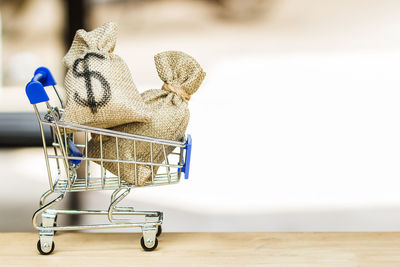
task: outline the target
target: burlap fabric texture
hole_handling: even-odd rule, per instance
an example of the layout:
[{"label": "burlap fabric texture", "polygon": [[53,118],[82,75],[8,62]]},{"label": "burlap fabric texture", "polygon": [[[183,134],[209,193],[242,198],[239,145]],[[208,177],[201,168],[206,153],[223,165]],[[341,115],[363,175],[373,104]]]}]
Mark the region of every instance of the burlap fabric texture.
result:
[{"label": "burlap fabric texture", "polygon": [[[141,95],[145,102],[153,111],[153,120],[150,122],[136,122],[123,125],[112,128],[112,130],[124,132],[139,135],[174,140],[182,140],[184,136],[189,120],[189,116],[188,101],[191,95],[196,92],[205,77],[205,73],[195,59],[188,55],[182,52],[172,51],[167,51],[156,55],[154,59],[157,71],[159,76],[164,83],[161,89],[154,89],[146,91]],[[135,168],[134,164],[126,163],[120,163],[120,174],[121,178],[131,184],[144,185],[147,181],[151,181],[152,171],[150,166],[142,165],[138,164],[136,169],[137,179],[137,183],[135,183]],[[133,141],[119,139],[118,145],[119,155],[119,159],[126,160],[134,160]],[[151,162],[149,143],[136,142],[136,160],[142,162]],[[103,158],[116,159],[116,142],[114,137],[107,140],[102,139],[103,147]],[[100,156],[100,144],[98,138],[93,138],[88,145],[88,157],[97,158]],[[165,158],[162,146],[154,144],[153,147],[153,162],[158,163],[162,163]],[[115,175],[118,171],[116,163],[104,162],[104,167]],[[174,147],[168,146],[166,150],[167,155],[173,151]],[[153,174],[157,173],[158,168],[154,167]]]},{"label": "burlap fabric texture", "polygon": [[77,31],[71,46],[63,61],[68,70],[65,79],[66,96],[67,98],[64,116],[61,120],[96,127],[103,128],[107,128],[135,121],[143,122],[152,120],[152,113],[150,109],[144,102],[136,88],[128,68],[124,61],[117,55],[113,53],[115,47],[117,34],[117,28],[115,23],[110,22],[90,32],[81,29]]}]

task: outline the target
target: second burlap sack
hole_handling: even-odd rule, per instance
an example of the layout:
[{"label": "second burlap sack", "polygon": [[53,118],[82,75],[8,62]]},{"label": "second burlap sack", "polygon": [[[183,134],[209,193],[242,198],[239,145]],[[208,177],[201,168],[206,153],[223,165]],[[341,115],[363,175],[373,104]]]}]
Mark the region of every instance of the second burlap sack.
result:
[{"label": "second burlap sack", "polygon": [[[184,136],[189,120],[189,116],[188,101],[193,93],[197,91],[205,76],[205,73],[195,59],[185,53],[176,51],[168,51],[155,55],[155,62],[156,68],[160,78],[164,83],[161,89],[154,89],[146,91],[141,96],[153,112],[153,121],[144,123],[138,122],[123,125],[112,128],[112,130],[133,134],[171,140],[182,140]],[[152,173],[156,174],[158,168],[154,166],[153,173],[151,166],[138,164],[136,168],[137,183],[135,180],[135,165],[128,163],[120,163],[120,175],[122,179],[131,184],[142,185],[151,180]],[[118,146],[119,153],[118,158],[122,160],[134,160],[133,140],[119,139]],[[149,144],[140,141],[136,143],[136,160],[142,162],[150,162],[151,160]],[[115,138],[107,139],[103,139],[103,158],[112,159],[116,159],[116,143]],[[99,138],[93,138],[88,145],[88,156],[92,158],[100,158],[100,147]],[[153,162],[158,163],[162,163],[165,159],[163,149],[161,145],[153,144]],[[105,168],[114,174],[117,174],[118,170],[117,164],[112,162],[103,162]],[[165,148],[167,156],[175,148],[170,146]]]},{"label": "second burlap sack", "polygon": [[65,79],[65,85],[67,101],[64,114],[62,118],[63,121],[76,123],[94,127],[107,128],[136,121],[142,122],[151,121],[152,117],[151,110],[145,104],[136,88],[128,68],[124,61],[117,55],[113,53],[116,44],[117,32],[117,27],[115,23],[109,22],[89,32],[82,29],[77,31],[71,46],[63,61],[68,70]]}]

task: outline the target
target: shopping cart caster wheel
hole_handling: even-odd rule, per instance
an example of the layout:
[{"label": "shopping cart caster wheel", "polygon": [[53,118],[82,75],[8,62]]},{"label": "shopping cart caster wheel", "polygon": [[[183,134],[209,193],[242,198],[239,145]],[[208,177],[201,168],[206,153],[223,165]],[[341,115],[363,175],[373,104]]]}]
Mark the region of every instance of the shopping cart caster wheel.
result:
[{"label": "shopping cart caster wheel", "polygon": [[162,228],[160,224],[157,229],[157,233],[156,236],[159,237],[160,236],[162,232]]},{"label": "shopping cart caster wheel", "polygon": [[39,239],[37,243],[37,248],[40,253],[40,254],[44,255],[48,255],[52,253],[54,251],[55,245],[53,240],[52,245],[50,251],[46,252],[43,251],[41,247],[41,243]]},{"label": "shopping cart caster wheel", "polygon": [[155,240],[153,243],[153,246],[151,247],[147,247],[145,244],[143,236],[141,239],[141,244],[142,248],[146,251],[152,251],[156,249],[158,245],[158,240],[156,237]]}]

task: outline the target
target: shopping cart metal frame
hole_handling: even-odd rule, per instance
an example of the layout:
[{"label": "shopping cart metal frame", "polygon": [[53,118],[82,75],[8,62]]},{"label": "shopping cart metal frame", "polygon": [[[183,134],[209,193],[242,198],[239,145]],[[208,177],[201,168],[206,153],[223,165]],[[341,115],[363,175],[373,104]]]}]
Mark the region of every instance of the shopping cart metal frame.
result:
[{"label": "shopping cart metal frame", "polygon": [[[128,183],[120,178],[120,163],[132,163],[136,169],[138,164],[151,166],[152,172],[151,180],[143,186],[156,186],[174,184],[179,183],[182,173],[188,180],[192,140],[188,134],[182,142],[135,135],[60,121],[63,112],[62,108],[50,105],[49,98],[44,87],[53,86],[62,107],[62,101],[55,87],[56,83],[50,71],[44,67],[40,67],[35,71],[33,79],[26,85],[26,93],[38,119],[43,145],[44,156],[48,175],[49,189],[41,197],[39,203],[40,208],[33,214],[32,221],[33,227],[39,231],[39,240],[37,244],[38,251],[44,255],[52,253],[55,247],[53,239],[56,231],[85,230],[113,228],[121,228],[140,227],[142,231],[141,245],[145,251],[154,250],[158,244],[158,237],[161,233],[161,226],[163,222],[163,213],[159,211],[137,211],[132,207],[125,207],[117,206],[130,192],[133,187],[140,187]],[[70,210],[53,208],[57,203],[61,202],[68,192],[82,192],[96,190],[113,190],[108,210]],[[102,215],[107,217],[109,223],[90,225],[75,225],[57,226],[57,218],[59,214],[68,215]],[[134,160],[119,160],[118,145],[119,140],[128,140],[133,141]],[[103,137],[115,138],[116,144],[116,158],[112,159],[103,158],[102,145]],[[91,134],[99,135],[100,145],[100,158],[89,158],[86,149]],[[138,141],[148,143],[151,154],[151,162],[141,162],[136,160],[136,145]],[[162,146],[164,154],[164,162],[160,163],[153,162],[153,148],[155,144]],[[102,163],[107,162],[118,163],[118,173],[107,175]],[[49,126],[53,136],[52,148],[46,144],[44,128]],[[100,162],[100,177],[91,171],[90,161]],[[47,109],[47,114],[41,117],[37,105],[43,103]],[[138,222],[120,216],[141,216],[145,219]],[[169,145],[176,148],[169,157],[166,153],[166,149]],[[83,168],[83,177],[78,175],[78,169]],[[80,144],[77,140],[76,135],[81,135]],[[154,170],[155,166],[159,167],[158,174]],[[50,195],[55,195],[51,200],[47,201]],[[165,172],[159,171],[165,167]],[[168,159],[172,156],[174,160]],[[55,163],[55,168],[51,165]]]}]

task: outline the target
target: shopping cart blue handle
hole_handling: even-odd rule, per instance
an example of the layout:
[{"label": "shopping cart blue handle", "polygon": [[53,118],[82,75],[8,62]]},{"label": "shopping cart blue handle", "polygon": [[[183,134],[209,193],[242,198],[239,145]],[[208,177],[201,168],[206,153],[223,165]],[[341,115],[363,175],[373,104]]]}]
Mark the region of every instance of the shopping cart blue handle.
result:
[{"label": "shopping cart blue handle", "polygon": [[188,179],[189,177],[190,164],[191,158],[192,140],[191,135],[187,135],[187,139],[185,149],[186,151],[185,162],[181,170],[181,171],[185,173],[185,179]]},{"label": "shopping cart blue handle", "polygon": [[47,101],[49,101],[49,98],[44,88],[46,86],[56,85],[56,83],[51,73],[47,68],[43,67],[40,67],[35,71],[34,76],[30,82],[26,85],[26,93],[29,100],[31,104],[35,104]]},{"label": "shopping cart blue handle", "polygon": [[[77,157],[82,157],[83,155],[79,150],[77,146],[75,145],[71,139],[68,142],[68,147],[70,152],[72,156]],[[81,160],[71,160],[71,162],[77,165],[80,164]]]}]

